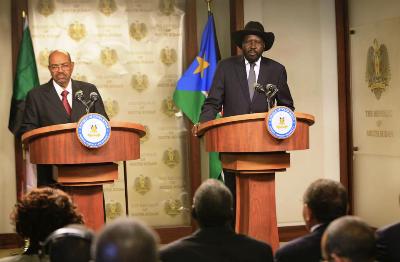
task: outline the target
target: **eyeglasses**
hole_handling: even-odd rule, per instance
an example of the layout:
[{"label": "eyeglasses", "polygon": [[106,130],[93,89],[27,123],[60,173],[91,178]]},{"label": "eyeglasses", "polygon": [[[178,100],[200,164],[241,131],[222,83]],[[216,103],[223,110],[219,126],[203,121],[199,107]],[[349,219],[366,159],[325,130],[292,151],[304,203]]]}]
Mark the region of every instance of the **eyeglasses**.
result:
[{"label": "eyeglasses", "polygon": [[49,65],[49,69],[52,71],[59,71],[61,69],[63,71],[68,70],[70,68],[71,64],[72,63],[67,62],[69,63],[64,63],[60,65],[61,64],[55,64]]}]

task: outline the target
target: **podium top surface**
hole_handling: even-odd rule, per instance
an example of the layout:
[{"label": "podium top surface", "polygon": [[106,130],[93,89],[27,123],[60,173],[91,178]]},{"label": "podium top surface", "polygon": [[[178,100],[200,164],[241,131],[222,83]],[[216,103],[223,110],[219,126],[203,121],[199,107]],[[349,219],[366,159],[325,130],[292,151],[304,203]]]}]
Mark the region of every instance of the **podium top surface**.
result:
[{"label": "podium top surface", "polygon": [[[261,120],[265,119],[265,118],[268,113],[269,112],[264,112],[262,113],[258,113],[238,115],[235,116],[225,117],[213,120],[200,124],[198,128],[197,135],[200,136],[205,135],[203,134],[211,128],[212,128],[230,123],[238,122],[251,121]],[[298,121],[301,121],[306,123],[310,126],[314,124],[315,120],[314,116],[313,116],[309,114],[299,112],[295,112],[295,115]]]},{"label": "podium top surface", "polygon": [[[78,123],[67,123],[65,124],[60,124],[43,127],[38,128],[27,132],[23,134],[21,139],[22,143],[27,144],[33,139],[46,134],[47,135],[60,132],[76,129]],[[140,137],[142,137],[146,134],[144,126],[140,124],[136,123],[120,121],[110,121],[111,130],[115,129],[130,130],[134,131],[139,134]]]},{"label": "podium top surface", "polygon": [[140,137],[143,137],[146,133],[143,125],[129,122],[111,121],[110,124],[112,130],[110,138],[102,147],[96,148],[88,148],[81,143],[78,138],[76,132],[77,123],[71,123],[48,126],[31,130],[22,135],[22,142],[29,146],[30,157],[31,163],[38,164],[88,164],[114,162],[129,160],[134,160],[140,158]]}]

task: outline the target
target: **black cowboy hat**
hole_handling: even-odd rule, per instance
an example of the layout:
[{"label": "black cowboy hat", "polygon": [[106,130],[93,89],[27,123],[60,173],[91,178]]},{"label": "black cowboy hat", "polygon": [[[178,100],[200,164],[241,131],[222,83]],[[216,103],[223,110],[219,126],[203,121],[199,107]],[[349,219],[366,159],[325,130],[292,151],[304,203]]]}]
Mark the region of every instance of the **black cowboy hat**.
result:
[{"label": "black cowboy hat", "polygon": [[244,30],[240,30],[232,33],[232,38],[236,45],[240,48],[242,48],[242,44],[243,40],[246,35],[256,35],[262,38],[265,43],[265,46],[264,51],[265,51],[269,50],[272,46],[275,38],[274,34],[271,32],[265,32],[262,24],[256,21],[249,21],[245,26]]}]

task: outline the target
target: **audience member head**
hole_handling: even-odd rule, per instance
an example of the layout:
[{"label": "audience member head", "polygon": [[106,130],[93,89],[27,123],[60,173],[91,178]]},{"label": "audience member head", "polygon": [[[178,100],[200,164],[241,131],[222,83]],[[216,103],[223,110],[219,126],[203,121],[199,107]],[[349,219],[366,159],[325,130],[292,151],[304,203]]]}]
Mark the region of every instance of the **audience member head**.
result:
[{"label": "audience member head", "polygon": [[50,261],[59,262],[87,262],[91,260],[91,246],[94,236],[93,232],[82,225],[73,224],[59,229],[58,229],[49,235],[43,244],[42,251],[42,255],[48,255]]},{"label": "audience member head", "polygon": [[132,218],[120,218],[106,225],[97,238],[93,247],[93,253],[96,262],[126,262],[130,261],[141,262],[158,262],[158,253],[157,248],[158,238],[154,232],[149,227],[137,220]]},{"label": "audience member head", "polygon": [[38,252],[39,248],[39,242],[43,242],[49,234],[57,229],[72,223],[79,224],[83,223],[82,215],[78,213],[70,197],[64,192],[58,189],[45,187],[35,189],[24,196],[16,205],[11,215],[16,231],[21,237],[29,239],[29,247],[26,253],[29,254],[34,254]]},{"label": "audience member head", "polygon": [[200,187],[196,190],[193,201],[193,207],[192,212],[193,216],[197,221],[201,227],[207,227],[224,226],[229,224],[233,217],[233,201],[232,195],[228,188],[224,184],[217,180],[213,179],[208,179],[200,185]]},{"label": "audience member head", "polygon": [[357,217],[349,216],[344,216],[333,221],[328,227],[324,233],[321,244],[323,256],[327,261],[342,262],[365,262],[374,261],[375,253],[375,236],[373,231],[367,224]]},{"label": "audience member head", "polygon": [[347,212],[348,202],[346,189],[338,182],[327,179],[318,179],[308,187],[303,197],[303,217],[306,223],[308,229],[317,224],[324,223],[328,223],[339,217],[346,215]]}]

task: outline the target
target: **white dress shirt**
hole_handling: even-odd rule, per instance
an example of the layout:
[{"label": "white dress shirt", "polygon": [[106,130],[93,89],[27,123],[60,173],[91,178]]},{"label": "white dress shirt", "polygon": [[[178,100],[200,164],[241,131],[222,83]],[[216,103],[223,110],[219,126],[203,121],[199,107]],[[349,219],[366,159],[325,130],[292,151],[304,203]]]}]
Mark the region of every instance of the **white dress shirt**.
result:
[{"label": "white dress shirt", "polygon": [[54,86],[57,93],[61,101],[62,101],[62,97],[61,93],[65,90],[68,91],[67,100],[72,110],[72,84],[71,79],[69,82],[66,88],[65,89],[59,85],[53,80],[53,86]]}]

